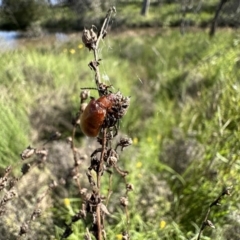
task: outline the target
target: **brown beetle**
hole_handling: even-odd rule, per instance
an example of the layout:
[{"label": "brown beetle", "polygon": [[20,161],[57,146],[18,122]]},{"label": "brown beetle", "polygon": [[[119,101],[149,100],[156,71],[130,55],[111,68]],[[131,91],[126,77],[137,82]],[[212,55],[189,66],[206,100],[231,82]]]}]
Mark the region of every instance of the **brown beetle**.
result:
[{"label": "brown beetle", "polygon": [[97,137],[102,127],[111,127],[115,125],[118,121],[126,112],[129,105],[130,99],[129,97],[123,97],[121,93],[117,92],[118,93],[112,93],[99,97],[96,101],[93,97],[81,115],[81,119],[80,124],[82,132],[87,136],[92,137]]}]

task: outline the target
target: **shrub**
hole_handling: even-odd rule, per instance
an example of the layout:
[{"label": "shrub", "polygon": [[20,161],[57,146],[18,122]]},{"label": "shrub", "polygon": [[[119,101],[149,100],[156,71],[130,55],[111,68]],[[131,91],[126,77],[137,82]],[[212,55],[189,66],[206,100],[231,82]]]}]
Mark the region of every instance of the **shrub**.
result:
[{"label": "shrub", "polygon": [[2,4],[3,6],[4,11],[3,11],[5,16],[10,23],[17,26],[18,28],[23,29],[27,28],[33,22],[40,20],[40,19],[43,15],[46,9],[47,5],[46,1],[44,0],[17,0],[19,1],[11,0],[3,0]]}]

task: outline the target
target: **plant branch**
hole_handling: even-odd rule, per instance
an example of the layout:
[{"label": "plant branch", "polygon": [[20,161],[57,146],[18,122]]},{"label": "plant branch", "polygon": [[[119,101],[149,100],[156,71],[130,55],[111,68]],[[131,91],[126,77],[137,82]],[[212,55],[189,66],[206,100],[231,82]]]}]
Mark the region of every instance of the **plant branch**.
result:
[{"label": "plant branch", "polygon": [[[108,13],[107,13],[102,26],[99,34],[98,35],[97,40],[93,49],[94,55],[95,68],[95,82],[98,90],[101,82],[101,78],[99,69],[98,65],[99,60],[98,53],[98,49],[100,41],[104,38],[107,32],[106,29],[108,28],[109,22],[112,16],[112,13],[116,11],[114,7],[113,7],[108,10]],[[99,95],[101,95],[100,92]]]},{"label": "plant branch", "polygon": [[223,197],[223,196],[227,195],[231,195],[230,190],[233,188],[231,187],[225,187],[222,191],[222,192],[209,206],[205,217],[203,222],[202,223],[197,239],[198,240],[200,240],[201,236],[202,233],[206,226],[208,226],[212,228],[216,228],[215,227],[211,221],[209,220],[208,219],[210,212],[213,206],[219,206],[221,205],[220,202]]}]

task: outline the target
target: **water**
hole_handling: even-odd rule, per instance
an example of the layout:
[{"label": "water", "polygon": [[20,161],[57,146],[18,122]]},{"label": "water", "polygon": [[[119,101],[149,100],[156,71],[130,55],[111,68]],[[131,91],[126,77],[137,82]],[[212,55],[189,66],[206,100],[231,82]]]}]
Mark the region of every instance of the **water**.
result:
[{"label": "water", "polygon": [[[50,0],[51,4],[55,5],[56,4],[62,1],[56,0]],[[2,0],[0,0],[0,5],[2,5]]]},{"label": "water", "polygon": [[37,38],[26,38],[23,33],[16,31],[0,31],[0,51],[12,50],[24,45],[28,44],[36,46],[39,44],[51,44],[55,43],[62,44],[73,39],[76,34],[67,34],[59,32],[58,32],[54,34],[45,34],[41,37]]},{"label": "water", "polygon": [[19,32],[15,31],[0,31],[0,50],[4,50],[16,48],[17,45],[17,41],[15,41],[19,38],[20,34]]}]

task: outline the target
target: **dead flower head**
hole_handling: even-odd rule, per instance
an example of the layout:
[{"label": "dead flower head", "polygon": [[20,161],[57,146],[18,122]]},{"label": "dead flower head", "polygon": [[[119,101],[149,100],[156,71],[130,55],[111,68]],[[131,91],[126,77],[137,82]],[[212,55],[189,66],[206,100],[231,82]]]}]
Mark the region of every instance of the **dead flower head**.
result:
[{"label": "dead flower head", "polygon": [[82,40],[86,47],[90,50],[94,50],[96,47],[97,38],[97,34],[94,32],[93,27],[93,25],[90,29],[86,29],[86,27],[83,31],[82,38]]}]

